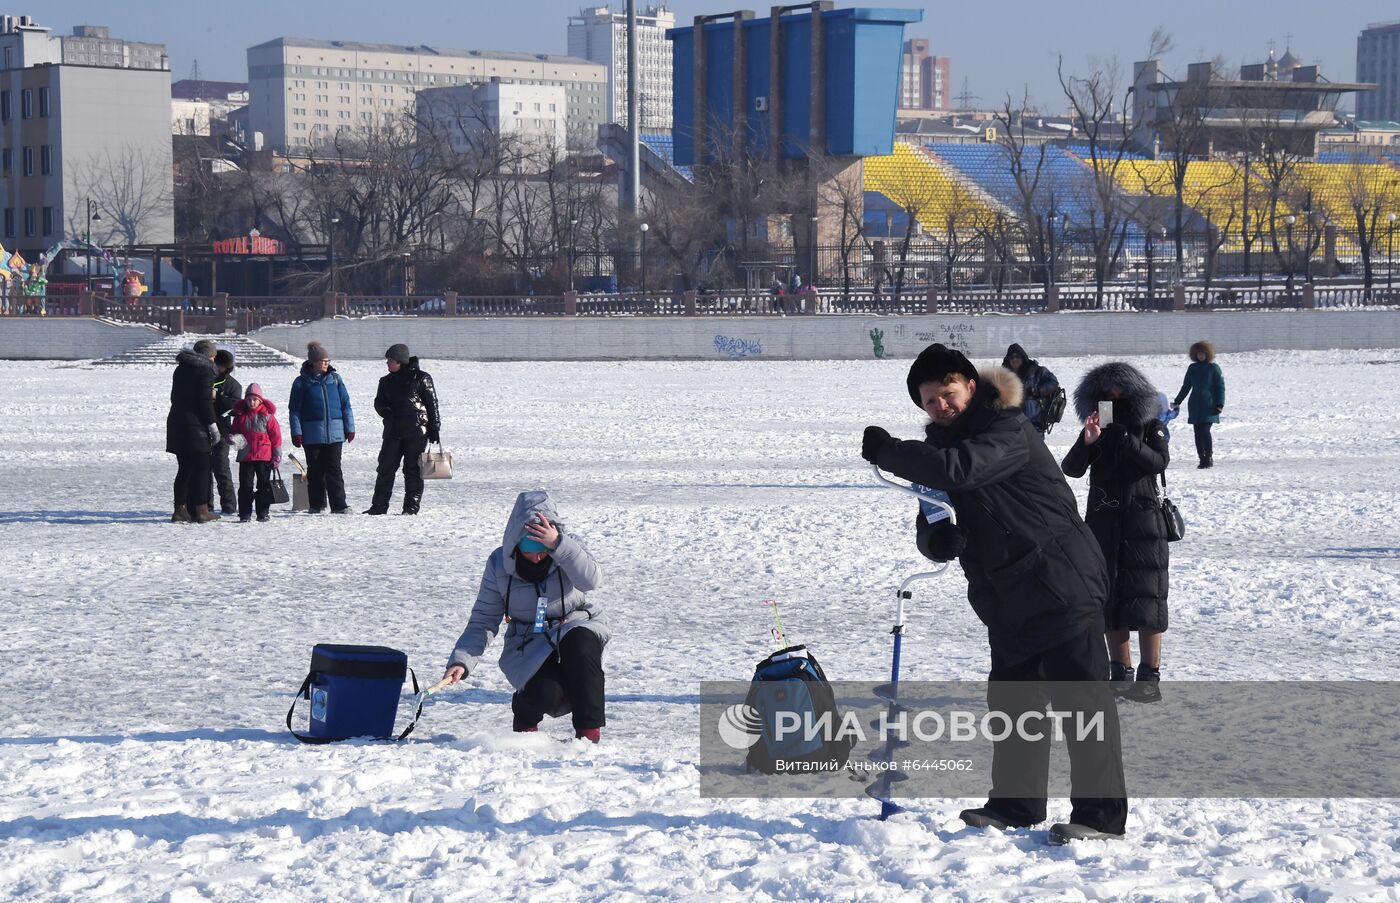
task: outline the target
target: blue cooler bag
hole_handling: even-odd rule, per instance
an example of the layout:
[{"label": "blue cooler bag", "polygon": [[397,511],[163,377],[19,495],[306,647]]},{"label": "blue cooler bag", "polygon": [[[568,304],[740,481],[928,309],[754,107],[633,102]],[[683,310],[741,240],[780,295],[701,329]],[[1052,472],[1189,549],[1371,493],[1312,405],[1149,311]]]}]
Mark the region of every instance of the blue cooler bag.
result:
[{"label": "blue cooler bag", "polygon": [[[317,644],[314,648],[309,672],[295,697],[287,716],[287,728],[299,741],[318,744],[356,737],[392,739],[399,701],[406,674],[411,675],[415,695],[419,696],[419,704],[413,722],[396,738],[402,740],[412,732],[421,713],[423,704],[415,674],[407,667],[407,654],[389,647],[327,644]],[[310,734],[299,734],[291,725],[297,701],[304,698],[310,702]]]}]

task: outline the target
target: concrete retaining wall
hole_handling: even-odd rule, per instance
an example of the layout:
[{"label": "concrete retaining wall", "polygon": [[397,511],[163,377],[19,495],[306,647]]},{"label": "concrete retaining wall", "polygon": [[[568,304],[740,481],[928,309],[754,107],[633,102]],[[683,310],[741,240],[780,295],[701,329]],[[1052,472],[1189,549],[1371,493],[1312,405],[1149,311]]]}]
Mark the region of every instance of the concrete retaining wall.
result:
[{"label": "concrete retaining wall", "polygon": [[402,342],[423,359],[453,360],[693,360],[716,359],[827,360],[913,357],[929,343],[942,342],[977,358],[1000,357],[1011,342],[1020,342],[1039,356],[1178,353],[1198,339],[1209,339],[1221,351],[1400,348],[1400,310],[1324,311],[1177,313],[1069,313],[1011,316],[940,315],[896,317],[793,316],[784,318],[691,318],[583,319],[579,318],[322,320],[302,327],[274,327],[257,332],[251,338],[295,355],[303,355],[307,340],[318,339],[341,359],[379,359],[390,344]]},{"label": "concrete retaining wall", "polygon": [[153,327],[143,326],[119,326],[88,318],[54,318],[6,317],[0,321],[0,360],[82,360],[106,358],[160,339],[166,335]]},{"label": "concrete retaining wall", "polygon": [[[1220,351],[1400,348],[1400,310],[1326,310],[1318,311],[1179,313],[1068,313],[1010,316],[931,315],[914,317],[804,316],[749,318],[693,317],[667,318],[398,318],[321,320],[303,326],[266,328],[249,337],[299,357],[310,339],[320,340],[340,359],[378,359],[389,345],[401,341],[426,360],[723,360],[727,359],[816,360],[911,358],[930,342],[943,342],[977,358],[1000,357],[1009,343],[1020,342],[1038,356],[1176,354],[1201,337],[1212,341]],[[110,325],[93,319],[0,319],[0,359],[102,359],[162,337],[151,328]]]}]

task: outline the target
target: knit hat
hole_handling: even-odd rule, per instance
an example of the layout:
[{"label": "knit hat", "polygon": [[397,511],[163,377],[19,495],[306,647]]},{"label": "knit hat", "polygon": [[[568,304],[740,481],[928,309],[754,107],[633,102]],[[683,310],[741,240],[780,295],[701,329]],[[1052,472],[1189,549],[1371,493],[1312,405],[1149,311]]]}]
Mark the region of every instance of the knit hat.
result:
[{"label": "knit hat", "polygon": [[965,355],[955,349],[950,349],[938,342],[923,349],[911,367],[907,379],[907,387],[911,398],[916,405],[922,407],[919,389],[922,384],[928,382],[941,382],[950,374],[960,374],[970,380],[975,380],[978,376],[976,368]]},{"label": "knit hat", "polygon": [[307,350],[307,360],[313,362],[330,359],[330,355],[321,343],[313,341],[308,343]]},{"label": "knit hat", "polygon": [[216,365],[227,368],[231,372],[235,367],[235,358],[232,352],[226,349],[220,349],[216,352],[214,360]]},{"label": "knit hat", "polygon": [[524,552],[545,552],[549,551],[548,547],[527,535],[527,536],[521,539],[517,545],[520,550]]},{"label": "knit hat", "polygon": [[408,346],[402,343],[397,343],[390,346],[385,353],[385,359],[394,360],[403,365],[410,364],[410,356]]},{"label": "knit hat", "polygon": [[250,383],[245,390],[245,398],[256,396],[260,398],[264,398],[260,385],[257,383]]}]

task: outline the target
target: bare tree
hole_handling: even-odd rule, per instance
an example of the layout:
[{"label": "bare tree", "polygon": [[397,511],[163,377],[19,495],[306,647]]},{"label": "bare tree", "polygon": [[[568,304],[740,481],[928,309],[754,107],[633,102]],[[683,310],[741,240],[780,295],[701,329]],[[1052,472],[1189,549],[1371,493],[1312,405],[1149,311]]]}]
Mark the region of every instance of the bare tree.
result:
[{"label": "bare tree", "polygon": [[173,188],[171,159],[169,154],[151,154],[148,149],[128,145],[120,147],[109,147],[71,164],[71,183],[75,196],[91,199],[102,223],[101,244],[111,243],[115,239],[128,246],[150,242],[159,238],[154,233],[173,221]]},{"label": "bare tree", "polygon": [[1141,123],[1129,120],[1127,113],[1128,92],[1119,93],[1119,68],[1115,62],[1098,63],[1084,76],[1065,75],[1062,57],[1057,67],[1058,80],[1086,142],[1088,170],[1080,186],[1070,188],[1078,193],[1087,216],[1076,230],[1088,237],[1093,252],[1096,299],[1102,305],[1105,284],[1121,256],[1130,223],[1130,209],[1119,176],[1133,134]]},{"label": "bare tree", "polygon": [[[1013,106],[1012,98],[1007,94],[1003,107],[995,115],[994,120],[998,123],[997,142],[1006,155],[1006,164],[1017,191],[1017,221],[1006,220],[998,224],[998,229],[1003,231],[1012,227],[1019,231],[1019,243],[1024,245],[1033,271],[1039,272],[1042,282],[1048,287],[1052,281],[1050,266],[1049,242],[1052,226],[1049,221],[1053,215],[1053,198],[1048,209],[1043,183],[1048,183],[1049,148],[1043,143],[1033,144],[1027,141],[1026,128],[1027,117],[1033,114],[1027,91],[1018,107]],[[1008,239],[1000,245],[1010,258],[1014,243]]]}]

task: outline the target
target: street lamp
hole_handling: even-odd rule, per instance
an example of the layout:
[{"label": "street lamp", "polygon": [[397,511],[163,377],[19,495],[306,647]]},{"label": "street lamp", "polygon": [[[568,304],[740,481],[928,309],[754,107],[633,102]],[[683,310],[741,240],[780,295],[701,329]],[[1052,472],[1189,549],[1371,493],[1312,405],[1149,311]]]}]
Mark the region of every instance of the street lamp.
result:
[{"label": "street lamp", "polygon": [[1056,264],[1057,256],[1055,244],[1055,220],[1057,215],[1052,202],[1047,221],[1050,265],[1049,266],[1048,283],[1049,287],[1054,287],[1056,282]]},{"label": "street lamp", "polygon": [[1397,214],[1393,212],[1388,215],[1389,233],[1387,285],[1387,294],[1390,295],[1393,289],[1394,253],[1394,237]]},{"label": "street lamp", "polygon": [[639,225],[640,237],[640,265],[641,289],[644,293],[646,289],[646,235],[649,230],[649,225],[644,222]]},{"label": "street lamp", "polygon": [[1287,245],[1286,268],[1286,277],[1287,293],[1291,299],[1294,287],[1293,234],[1293,228],[1296,222],[1296,217],[1291,214],[1284,217],[1286,228]]},{"label": "street lamp", "polygon": [[337,294],[336,277],[335,240],[335,226],[339,224],[340,220],[339,214],[333,212],[329,218],[330,227],[327,231],[328,235],[328,258],[331,294]]},{"label": "street lamp", "polygon": [[809,240],[810,246],[810,261],[809,270],[808,283],[815,291],[815,286],[817,270],[817,238],[819,219],[818,215],[811,215],[810,220]]},{"label": "street lamp", "polygon": [[87,218],[85,232],[85,271],[86,289],[91,292],[91,253],[92,249],[91,236],[91,224],[101,220],[100,214],[94,210],[94,205],[91,199],[87,197],[86,202]]},{"label": "street lamp", "polygon": [[402,262],[402,295],[406,298],[409,294],[409,269],[411,253],[408,251],[401,252]]},{"label": "street lamp", "polygon": [[572,218],[570,222],[568,261],[568,286],[571,293],[574,289],[574,265],[576,238],[576,229],[579,222],[577,218]]}]

